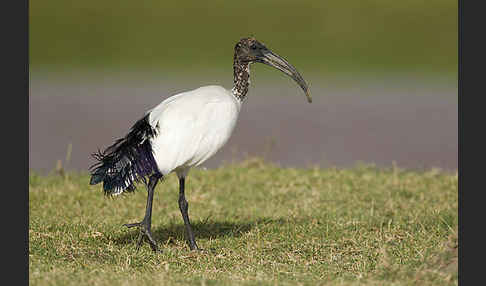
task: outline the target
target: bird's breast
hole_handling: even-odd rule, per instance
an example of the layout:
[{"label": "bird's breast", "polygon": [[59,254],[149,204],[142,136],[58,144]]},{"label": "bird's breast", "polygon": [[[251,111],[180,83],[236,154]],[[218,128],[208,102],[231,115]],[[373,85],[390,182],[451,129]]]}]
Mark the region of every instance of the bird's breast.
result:
[{"label": "bird's breast", "polygon": [[190,166],[195,166],[201,164],[215,154],[229,139],[236,125],[239,112],[240,111],[233,108],[229,105],[226,106],[216,103],[212,107],[208,108],[206,116],[199,117],[196,129],[201,131],[199,132],[195,131],[194,142],[197,142],[190,151],[190,155],[186,164]]}]

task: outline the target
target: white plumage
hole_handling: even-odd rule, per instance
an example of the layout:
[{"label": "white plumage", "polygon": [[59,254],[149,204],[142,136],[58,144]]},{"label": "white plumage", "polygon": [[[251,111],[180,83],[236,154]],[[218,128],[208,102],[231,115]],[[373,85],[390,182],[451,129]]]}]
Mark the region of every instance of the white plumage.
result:
[{"label": "white plumage", "polygon": [[236,123],[242,103],[229,91],[220,86],[211,85],[175,95],[170,97],[148,112],[150,125],[157,130],[158,134],[154,138],[150,139],[153,150],[154,158],[161,173],[166,175],[175,170],[179,178],[185,177],[190,168],[201,164],[217,152],[229,139]]},{"label": "white plumage", "polygon": [[190,249],[198,249],[188,215],[188,204],[185,198],[185,178],[191,167],[200,165],[217,152],[229,139],[236,124],[240,109],[249,87],[250,64],[259,62],[272,66],[292,77],[304,90],[310,103],[311,101],[307,85],[296,69],[281,57],[272,52],[254,38],[243,38],[236,44],[233,65],[234,86],[230,91],[220,86],[212,85],[177,94],[166,99],[152,109],[146,112],[145,116],[136,122],[125,137],[121,138],[103,151],[93,154],[97,162],[91,168],[91,177],[90,184],[97,184],[103,181],[103,189],[106,195],[114,195],[134,191],[136,182],[145,182],[148,191],[146,211],[143,220],[138,223],[126,224],[127,227],[140,227],[140,232],[137,248],[141,245],[142,239],[146,237],[154,251],[158,249],[151,232],[151,219],[154,190],[159,180],[170,173],[175,171],[179,179],[179,207],[183,218]]}]

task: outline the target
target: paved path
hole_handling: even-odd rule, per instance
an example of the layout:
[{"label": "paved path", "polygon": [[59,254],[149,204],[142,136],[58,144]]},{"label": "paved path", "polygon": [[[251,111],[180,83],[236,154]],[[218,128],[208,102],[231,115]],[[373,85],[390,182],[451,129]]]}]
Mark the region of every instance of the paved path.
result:
[{"label": "paved path", "polygon": [[[402,83],[393,81],[356,83],[340,87],[334,87],[310,81],[314,102],[309,105],[297,86],[289,80],[280,79],[270,83],[254,80],[233,135],[227,145],[203,165],[209,168],[219,166],[221,162],[244,158],[248,155],[259,155],[283,166],[306,166],[317,164],[323,167],[335,166],[340,167],[354,166],[357,162],[374,163],[379,166],[390,166],[394,160],[400,168],[422,168],[437,167],[449,170],[456,170],[458,165],[458,134],[457,87],[454,82],[447,85],[428,85],[415,82]],[[168,95],[184,90],[187,84],[160,82],[144,80],[121,81],[113,80],[83,81],[68,80],[63,81],[31,76],[29,115],[29,168],[43,172],[54,169],[57,159],[65,160],[68,145],[72,143],[72,156],[67,169],[86,170],[93,162],[90,153],[111,143],[114,139],[124,135],[132,124],[148,109],[156,105]],[[189,88],[196,88],[200,83],[190,82]]]}]

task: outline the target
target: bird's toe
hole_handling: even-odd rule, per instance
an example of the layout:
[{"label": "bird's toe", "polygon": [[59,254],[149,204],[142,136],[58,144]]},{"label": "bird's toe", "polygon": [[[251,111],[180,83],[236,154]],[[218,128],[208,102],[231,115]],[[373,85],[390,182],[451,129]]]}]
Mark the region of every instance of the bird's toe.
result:
[{"label": "bird's toe", "polygon": [[140,221],[139,223],[135,223],[125,224],[122,225],[128,228],[136,227],[140,227],[142,223]]}]

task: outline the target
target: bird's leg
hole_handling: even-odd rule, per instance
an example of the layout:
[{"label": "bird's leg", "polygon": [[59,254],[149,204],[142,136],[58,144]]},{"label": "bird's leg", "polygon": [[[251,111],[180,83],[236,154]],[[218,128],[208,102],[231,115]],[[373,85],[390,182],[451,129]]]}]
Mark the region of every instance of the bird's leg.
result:
[{"label": "bird's leg", "polygon": [[183,177],[179,179],[179,201],[178,199],[179,206],[184,222],[188,240],[189,244],[191,250],[199,250],[199,249],[195,241],[194,235],[190,222],[188,214],[188,204],[185,198],[185,192],[184,194],[185,186],[185,178]]},{"label": "bird's leg", "polygon": [[152,205],[155,187],[159,180],[162,176],[159,174],[150,175],[149,182],[147,185],[147,190],[148,194],[147,197],[146,212],[144,217],[142,221],[138,223],[126,224],[123,225],[129,228],[136,226],[140,228],[140,233],[138,239],[137,246],[137,250],[138,250],[142,242],[144,236],[146,236],[153,251],[157,251],[158,249],[157,245],[155,241],[152,236],[151,229],[151,225]]}]

